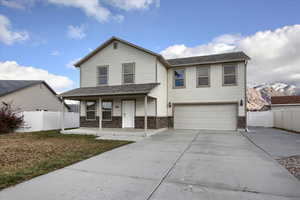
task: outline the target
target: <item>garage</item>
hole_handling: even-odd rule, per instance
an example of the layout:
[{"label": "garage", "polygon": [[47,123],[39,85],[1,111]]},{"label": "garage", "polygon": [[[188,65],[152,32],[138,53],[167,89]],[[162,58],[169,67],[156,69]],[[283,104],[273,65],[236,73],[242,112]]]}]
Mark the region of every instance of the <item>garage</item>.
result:
[{"label": "garage", "polygon": [[174,129],[194,129],[217,130],[236,130],[237,126],[237,104],[184,104],[180,105],[175,105],[174,110]]}]

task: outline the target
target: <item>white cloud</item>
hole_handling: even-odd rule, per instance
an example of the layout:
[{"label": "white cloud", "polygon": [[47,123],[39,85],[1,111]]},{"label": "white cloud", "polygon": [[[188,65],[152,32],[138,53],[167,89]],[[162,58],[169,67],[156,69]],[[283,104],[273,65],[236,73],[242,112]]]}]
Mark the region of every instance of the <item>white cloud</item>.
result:
[{"label": "white cloud", "polygon": [[108,21],[109,18],[112,17],[112,13],[106,8],[102,6],[98,0],[48,0],[48,2],[53,4],[71,7],[78,8],[84,11],[87,16],[93,17],[100,22],[103,22]]},{"label": "white cloud", "polygon": [[30,66],[23,66],[14,61],[6,61],[4,62],[0,62],[0,79],[7,80],[45,80],[52,88],[58,92],[65,91],[63,90],[69,89],[73,86],[74,82],[67,77],[49,73],[48,71]]},{"label": "white cloud", "polygon": [[74,39],[78,39],[78,40],[82,39],[86,36],[85,29],[86,29],[84,25],[77,26],[69,25],[68,27],[67,34],[69,38]]},{"label": "white cloud", "polygon": [[172,45],[161,52],[162,55],[168,58],[184,57],[227,52],[241,50],[251,57],[248,67],[248,83],[252,85],[255,84],[259,84],[265,82],[274,82],[279,81],[294,84],[300,87],[300,58],[299,54],[300,50],[300,25],[294,25],[292,26],[287,26],[274,30],[261,31],[249,36],[243,37],[240,35],[223,35],[213,40],[207,44],[200,45],[193,47],[188,47],[182,44],[180,45]]},{"label": "white cloud", "polygon": [[147,9],[152,5],[154,4],[157,7],[161,6],[160,5],[160,0],[105,0],[109,3],[114,6],[127,11],[130,10],[140,10]]},{"label": "white cloud", "polygon": [[11,24],[9,19],[5,16],[0,14],[0,42],[2,42],[7,45],[10,45],[16,42],[18,42],[26,40],[29,38],[29,34],[25,31],[15,31],[11,29]]},{"label": "white cloud", "polygon": [[0,0],[0,4],[1,6],[5,6],[10,8],[19,9],[23,9],[21,10],[25,9],[25,5],[24,5],[19,1],[4,0]]},{"label": "white cloud", "polygon": [[59,56],[61,53],[57,50],[55,50],[51,52],[50,55],[55,56]]},{"label": "white cloud", "polygon": [[76,69],[74,65],[74,64],[80,60],[81,60],[81,58],[77,58],[72,60],[66,64],[66,67],[72,69]]},{"label": "white cloud", "polygon": [[143,10],[148,9],[151,5],[155,5],[156,7],[160,7],[160,0],[0,0],[0,5],[12,8],[18,9],[22,9],[24,10],[34,5],[38,2],[40,3],[51,4],[61,6],[77,8],[83,11],[87,16],[95,18],[98,22],[106,22],[110,20],[113,20],[120,23],[124,20],[124,16],[119,14],[112,13],[107,7],[103,6],[100,2],[105,2],[105,3],[117,8],[128,11],[131,10]]},{"label": "white cloud", "polygon": [[173,45],[171,46],[162,51],[161,54],[165,56],[167,58],[171,58],[184,57],[195,56],[211,54],[219,53],[223,52],[227,52],[235,50],[237,48],[236,43],[241,40],[241,36],[237,34],[235,35],[230,35],[226,34],[228,35],[223,35],[216,38],[207,44],[204,44],[193,47],[187,47],[187,46],[183,44],[177,45],[179,44]]}]

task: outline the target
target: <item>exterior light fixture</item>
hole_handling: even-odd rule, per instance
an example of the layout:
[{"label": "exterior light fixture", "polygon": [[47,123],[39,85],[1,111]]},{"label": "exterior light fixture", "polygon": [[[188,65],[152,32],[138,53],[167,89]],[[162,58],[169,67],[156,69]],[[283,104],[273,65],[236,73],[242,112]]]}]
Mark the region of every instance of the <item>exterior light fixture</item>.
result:
[{"label": "exterior light fixture", "polygon": [[170,101],[168,105],[170,109],[172,106],[171,102]]},{"label": "exterior light fixture", "polygon": [[240,102],[240,106],[243,106],[243,100],[241,98]]}]

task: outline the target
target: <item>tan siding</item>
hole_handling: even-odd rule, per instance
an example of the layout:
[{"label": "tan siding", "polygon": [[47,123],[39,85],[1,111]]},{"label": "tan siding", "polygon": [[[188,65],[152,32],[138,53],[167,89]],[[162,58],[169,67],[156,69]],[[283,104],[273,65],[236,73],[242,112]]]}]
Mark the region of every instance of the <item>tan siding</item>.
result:
[{"label": "tan siding", "polygon": [[162,117],[167,116],[167,106],[168,102],[167,91],[167,85],[168,87],[167,80],[167,70],[162,63],[158,61],[157,66],[157,82],[161,84],[157,86],[157,87],[153,89],[149,95],[153,97],[157,98],[157,116],[158,116]]},{"label": "tan siding", "polygon": [[34,111],[38,109],[41,109],[51,111],[60,111],[61,109],[61,101],[43,84],[39,84],[14,92],[2,97],[0,97],[0,101],[4,101],[7,102],[12,101],[15,106],[19,108],[23,111]]},{"label": "tan siding", "polygon": [[81,87],[92,87],[97,86],[97,75],[96,71],[98,66],[109,65],[109,72],[108,85],[118,85],[122,84],[122,63],[135,62],[135,84],[146,83],[151,83],[155,82],[155,63],[156,57],[122,43],[118,43],[118,48],[113,50],[112,43],[105,48],[89,59],[89,60],[82,64],[80,68],[81,72]]},{"label": "tan siding", "polygon": [[[242,98],[244,101],[245,90],[244,77],[244,73],[245,67],[244,63],[238,63],[238,82],[237,86],[222,86],[222,68],[221,64],[211,65],[210,82],[210,87],[198,88],[196,86],[196,67],[185,67],[186,73],[186,87],[179,89],[173,89],[172,85],[173,83],[173,69],[168,69],[168,91],[169,101],[173,103],[177,103],[186,102],[184,103],[193,102],[239,102]],[[245,101],[243,106],[239,106],[238,116],[245,116]],[[168,111],[169,116],[173,115],[172,114],[172,108],[169,108]]]}]

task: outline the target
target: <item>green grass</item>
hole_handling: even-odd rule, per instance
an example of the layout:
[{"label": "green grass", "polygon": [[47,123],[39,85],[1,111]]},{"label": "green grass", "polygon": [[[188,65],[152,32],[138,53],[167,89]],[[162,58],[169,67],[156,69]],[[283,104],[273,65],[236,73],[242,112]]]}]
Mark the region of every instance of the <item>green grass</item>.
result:
[{"label": "green grass", "polygon": [[2,135],[0,135],[0,190],[4,188],[32,178],[69,165],[102,153],[115,148],[131,143],[127,141],[103,140],[95,140],[95,136],[87,135],[69,135],[61,134],[57,131],[44,131],[46,132],[23,133],[17,133]]}]

